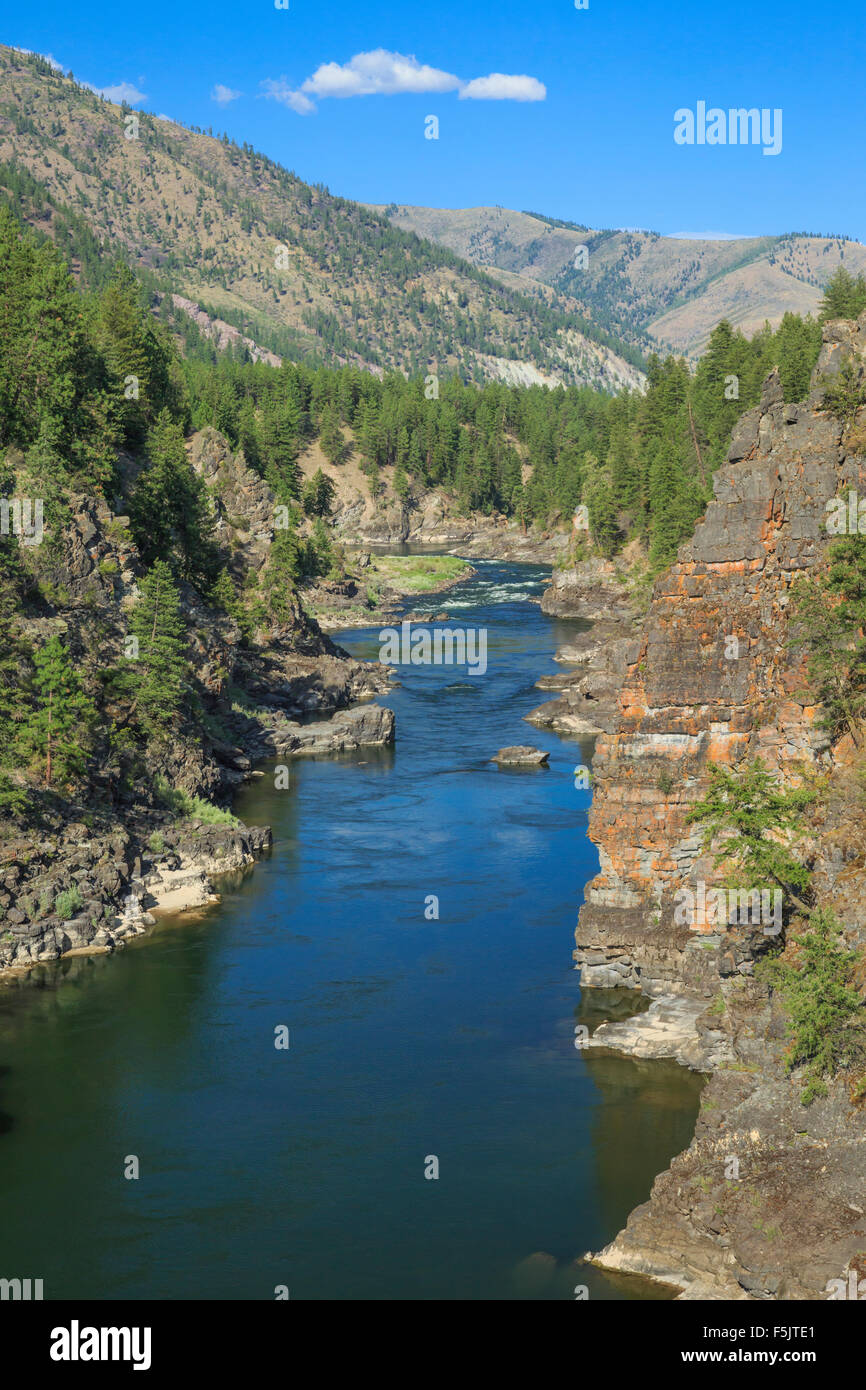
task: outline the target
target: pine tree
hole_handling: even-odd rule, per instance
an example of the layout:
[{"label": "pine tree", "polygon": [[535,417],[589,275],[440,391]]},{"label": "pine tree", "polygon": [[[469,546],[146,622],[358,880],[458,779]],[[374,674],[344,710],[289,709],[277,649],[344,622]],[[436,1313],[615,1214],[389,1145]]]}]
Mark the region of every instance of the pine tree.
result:
[{"label": "pine tree", "polygon": [[316,573],[323,576],[328,574],[332,563],[332,547],[328,531],[322,518],[318,517],[313,526],[311,544],[315,559],[315,569]]},{"label": "pine tree", "polygon": [[82,484],[101,484],[110,474],[108,462],[120,437],[108,397],[106,371],[89,338],[81,300],[64,261],[50,241],[39,244],[31,234],[24,234],[8,207],[2,203],[0,213],[0,449],[13,443],[25,449],[40,437],[51,438],[61,468],[73,475],[80,470]]},{"label": "pine tree", "polygon": [[710,784],[705,796],[694,805],[686,821],[704,825],[704,844],[709,849],[717,840],[719,845],[715,858],[718,865],[730,862],[743,876],[750,889],[780,888],[786,906],[810,913],[810,872],[793,852],[794,841],[803,832],[803,811],[815,801],[816,791],[805,786],[786,788],[771,774],[761,760],[756,760],[735,772],[716,763],[709,764]]},{"label": "pine tree", "polygon": [[322,472],[319,467],[304,488],[302,502],[305,513],[310,517],[320,516],[328,516],[331,511],[336,490],[333,481]]},{"label": "pine tree", "polygon": [[263,407],[259,433],[261,458],[265,466],[265,477],[275,491],[285,490],[293,497],[299,496],[301,475],[298,465],[301,447],[301,433],[302,415],[301,408],[294,392],[285,390],[280,392],[273,392],[267,397]]},{"label": "pine tree", "polygon": [[263,467],[259,444],[258,429],[253,403],[248,397],[240,407],[237,420],[237,441],[239,450],[243,453],[245,461],[249,467],[257,471],[261,471]]},{"label": "pine tree", "polygon": [[320,446],[325,456],[332,465],[342,464],[345,454],[345,442],[340,425],[336,408],[329,402],[324,408],[321,421]]},{"label": "pine tree", "polygon": [[675,560],[678,547],[692,532],[695,522],[703,507],[701,492],[687,474],[676,456],[675,429],[669,428],[666,439],[659,446],[649,470],[648,495],[650,518],[650,535],[649,558],[651,566],[656,571],[665,567]]},{"label": "pine tree", "polygon": [[[11,582],[11,576],[3,571],[2,561],[5,544],[0,539],[0,766],[19,767],[20,731],[28,716],[27,683],[24,672],[29,670],[31,654],[27,645],[21,637],[13,616],[13,611],[17,596]],[[15,813],[24,809],[27,803],[26,793],[12,783],[6,773],[0,772],[0,809]]]},{"label": "pine tree", "polygon": [[828,1094],[825,1079],[844,1069],[860,1072],[866,1055],[863,1001],[858,987],[861,964],[860,952],[849,947],[841,924],[827,907],[812,911],[807,931],[795,941],[795,960],[776,957],[761,964],[756,973],[780,991],[789,1019],[789,1041],[784,1064],[788,1072],[805,1065],[802,1105],[808,1105],[814,1098]]},{"label": "pine tree", "polygon": [[142,470],[135,488],[130,509],[133,534],[146,564],[161,560],[169,561],[180,576],[203,590],[207,589],[217,574],[218,560],[213,538],[214,523],[206,487],[187,458],[182,429],[171,418],[167,410],[163,410],[147,438],[148,465]]},{"label": "pine tree", "polygon": [[829,569],[819,578],[801,578],[794,588],[794,614],[800,630],[793,629],[791,648],[806,647],[808,672],[823,707],[822,724],[834,740],[847,731],[858,748],[862,743],[862,724],[866,712],[866,537],[855,533],[832,542],[828,549]]},{"label": "pine tree", "polygon": [[72,663],[69,651],[56,633],[33,656],[34,672],[32,682],[34,705],[22,731],[25,748],[42,761],[45,786],[64,784],[81,775],[85,767],[95,713],[93,703],[83,690]]},{"label": "pine tree", "polygon": [[392,483],[395,494],[401,501],[405,501],[409,492],[409,481],[402,462],[398,462],[395,467]]},{"label": "pine tree", "polygon": [[143,441],[147,420],[150,414],[151,364],[147,331],[139,301],[140,286],[126,265],[117,263],[109,285],[100,297],[96,319],[96,342],[112,374],[115,389],[121,402],[122,417],[127,441],[136,446]]},{"label": "pine tree", "polygon": [[380,450],[380,429],[378,407],[373,401],[364,401],[361,407],[361,414],[357,430],[358,446],[362,459],[371,464],[378,462]]},{"label": "pine tree", "polygon": [[614,554],[619,536],[616,505],[609,472],[600,466],[597,459],[588,453],[584,460],[584,475],[583,498],[588,509],[590,531],[594,542],[604,556],[609,557]]},{"label": "pine tree", "polygon": [[290,621],[294,613],[293,601],[297,584],[302,574],[303,564],[300,541],[297,528],[298,520],[297,512],[293,506],[288,506],[287,526],[274,529],[269,556],[263,579],[264,598],[268,612],[279,621]]},{"label": "pine tree", "polygon": [[838,318],[857,318],[866,308],[866,281],[862,273],[855,279],[841,264],[827,283],[821,303],[819,316],[821,321]]},{"label": "pine tree", "polygon": [[135,721],[147,737],[164,737],[176,721],[181,708],[188,681],[188,668],[185,654],[187,635],[178,592],[169,565],[158,559],[141,582],[139,600],[132,611],[129,625],[130,635],[137,640],[137,651],[125,661],[121,683],[124,693],[133,701],[124,723]]}]

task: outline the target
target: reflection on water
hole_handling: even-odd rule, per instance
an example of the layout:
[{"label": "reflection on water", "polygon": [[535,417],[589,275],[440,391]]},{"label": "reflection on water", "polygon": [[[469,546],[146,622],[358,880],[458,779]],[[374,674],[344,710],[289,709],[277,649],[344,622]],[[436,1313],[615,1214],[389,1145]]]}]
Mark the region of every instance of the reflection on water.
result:
[{"label": "reflection on water", "polygon": [[[544,568],[479,562],[479,574],[448,594],[465,622],[488,627],[488,673],[465,691],[454,667],[406,667],[388,700],[398,715],[396,748],[295,763],[290,790],[276,791],[272,775],[252,782],[238,798],[242,818],[273,825],[274,851],[251,874],[223,885],[223,903],[193,916],[168,920],[114,956],[78,958],[40,969],[0,993],[0,1106],[6,1118],[0,1146],[4,1217],[0,1238],[0,1275],[42,1277],[47,1297],[272,1298],[276,1284],[288,1284],[292,1299],[568,1299],[585,1283],[594,1299],[668,1297],[640,1280],[609,1278],[576,1261],[609,1240],[693,1130],[700,1081],[678,1067],[583,1054],[573,1046],[575,1024],[634,1001],[582,1000],[571,958],[576,910],[598,860],[585,835],[589,793],[574,788],[573,768],[589,751],[520,722],[541,696],[532,686],[574,626],[547,618],[525,595],[541,592]],[[501,745],[528,741],[550,750],[549,768],[520,774],[488,761]],[[337,637],[355,656],[378,656],[378,632],[363,630]],[[141,1178],[124,1179],[125,1159],[138,1156]],[[273,1047],[278,1027],[290,1029],[290,1049]],[[439,1180],[424,1179],[428,1159],[439,1159]]]}]

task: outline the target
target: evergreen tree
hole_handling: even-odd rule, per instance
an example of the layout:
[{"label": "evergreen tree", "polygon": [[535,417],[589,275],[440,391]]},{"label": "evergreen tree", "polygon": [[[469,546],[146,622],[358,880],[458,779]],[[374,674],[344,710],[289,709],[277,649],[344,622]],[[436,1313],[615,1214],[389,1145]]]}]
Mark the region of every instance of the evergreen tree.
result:
[{"label": "evergreen tree", "polygon": [[122,688],[132,703],[124,723],[134,720],[148,738],[166,736],[177,722],[188,681],[188,667],[185,654],[187,636],[178,593],[169,564],[157,559],[141,583],[139,600],[131,612],[129,632],[137,641],[137,654],[127,659],[123,669]]},{"label": "evergreen tree", "polygon": [[332,562],[332,546],[325,523],[321,517],[317,517],[314,523],[311,538],[312,562],[311,569],[312,573],[323,576],[327,575],[330,570]]},{"label": "evergreen tree", "polygon": [[82,775],[86,762],[95,712],[92,702],[83,690],[74,668],[69,651],[56,633],[33,656],[34,671],[32,681],[34,704],[24,726],[22,737],[25,749],[41,761],[44,785],[65,784]]},{"label": "evergreen tree", "polygon": [[807,930],[796,942],[795,960],[774,958],[759,968],[759,976],[768,980],[781,994],[790,1019],[790,1038],[785,1061],[787,1072],[805,1066],[805,1084],[801,1096],[802,1105],[808,1105],[814,1098],[828,1094],[825,1077],[831,1077],[842,1069],[860,1069],[866,1056],[866,1032],[864,1028],[864,1005],[857,985],[861,966],[860,953],[847,945],[841,925],[829,909],[821,908],[811,913]]},{"label": "evergreen tree", "polygon": [[96,319],[96,342],[110,370],[118,397],[127,442],[135,446],[142,444],[150,412],[151,364],[147,328],[139,301],[140,286],[126,266],[118,262],[109,285],[100,297]]},{"label": "evergreen tree", "polygon": [[[20,761],[20,731],[28,716],[27,677],[31,665],[29,648],[20,635],[13,614],[18,596],[14,588],[15,570],[4,570],[3,561],[8,544],[3,538],[0,542],[0,767],[18,768]],[[0,772],[0,810],[20,811],[25,808],[27,799],[22,790],[13,784],[5,773]]]},{"label": "evergreen tree", "polygon": [[844,266],[840,265],[827,283],[821,303],[819,314],[821,321],[838,318],[850,319],[857,318],[866,308],[866,280],[862,273],[855,279]]},{"label": "evergreen tree", "polygon": [[205,484],[187,459],[182,429],[171,418],[167,410],[163,410],[147,438],[148,465],[141,472],[133,494],[130,511],[133,533],[146,565],[161,559],[170,562],[179,576],[205,591],[216,576],[218,561],[213,539],[214,521]]},{"label": "evergreen tree", "polygon": [[677,460],[674,435],[671,429],[666,440],[660,444],[650,467],[648,483],[648,501],[651,520],[649,555],[650,565],[655,571],[664,568],[675,560],[678,547],[692,533],[695,522],[704,506],[698,487],[688,479],[682,466]]},{"label": "evergreen tree", "polygon": [[409,481],[402,463],[398,462],[395,467],[392,483],[394,491],[397,496],[401,501],[405,501],[409,493]]},{"label": "evergreen tree", "polygon": [[588,510],[590,533],[595,544],[602,554],[608,558],[614,554],[619,536],[616,506],[610,475],[607,469],[601,467],[597,459],[591,454],[587,453],[584,460],[584,475],[583,498]]},{"label": "evergreen tree", "polygon": [[809,913],[810,877],[808,870],[793,852],[793,842],[803,832],[803,811],[814,802],[816,793],[808,787],[784,788],[759,759],[736,772],[715,763],[709,764],[710,784],[706,795],[694,805],[686,821],[704,825],[704,844],[709,849],[718,840],[716,864],[732,863],[742,874],[751,890],[781,889],[785,905]]},{"label": "evergreen tree", "polygon": [[310,517],[322,517],[330,515],[336,491],[333,481],[322,472],[320,467],[304,487],[302,503],[305,513]]},{"label": "evergreen tree", "polygon": [[290,621],[294,615],[293,603],[297,584],[301,577],[303,566],[303,560],[298,532],[298,517],[294,506],[288,506],[287,526],[274,529],[269,556],[263,579],[264,600],[269,614],[280,621]]},{"label": "evergreen tree", "polygon": [[829,566],[825,574],[817,578],[802,578],[794,588],[794,614],[799,626],[790,639],[792,647],[806,646],[808,671],[823,707],[822,724],[834,740],[847,730],[858,747],[862,742],[862,725],[866,712],[866,552],[866,537],[858,533],[834,540],[828,548]]},{"label": "evergreen tree", "polygon": [[0,215],[0,449],[13,444],[26,448],[39,438],[50,439],[62,470],[86,484],[99,486],[108,478],[120,432],[112,410],[106,369],[89,338],[81,301],[64,261],[50,242],[39,244],[31,234],[24,234],[6,205],[1,204]]},{"label": "evergreen tree", "polygon": [[331,464],[337,465],[343,462],[345,455],[345,442],[339,422],[337,410],[332,404],[328,403],[323,410],[319,444],[325,456]]},{"label": "evergreen tree", "polygon": [[302,412],[294,391],[284,390],[268,397],[263,407],[259,434],[260,444],[260,454],[265,467],[265,477],[275,491],[285,490],[293,497],[298,497],[300,490],[300,471],[298,463],[301,447],[301,434]]}]

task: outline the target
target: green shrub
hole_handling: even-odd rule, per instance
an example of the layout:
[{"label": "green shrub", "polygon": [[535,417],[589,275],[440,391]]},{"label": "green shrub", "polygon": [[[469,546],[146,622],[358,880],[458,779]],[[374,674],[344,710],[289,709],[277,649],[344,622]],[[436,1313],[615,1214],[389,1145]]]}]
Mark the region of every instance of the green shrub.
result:
[{"label": "green shrub", "polygon": [[866,1038],[863,1003],[853,982],[859,953],[848,949],[841,937],[841,926],[830,910],[818,909],[812,913],[807,931],[798,941],[796,958],[791,963],[777,957],[756,966],[756,973],[777,988],[783,999],[790,1022],[790,1040],[786,1058],[787,1071],[805,1064],[805,1085],[801,1097],[803,1105],[828,1092],[823,1077],[832,1076],[842,1068],[856,1067],[866,1059]]},{"label": "green shrub", "polygon": [[69,888],[58,893],[54,901],[54,910],[63,921],[68,919],[84,904],[80,889],[76,883]]},{"label": "green shrub", "polygon": [[155,831],[150,836],[148,840],[148,847],[154,853],[160,854],[164,852],[165,848],[165,843],[163,835],[159,832]]},{"label": "green shrub", "polygon": [[866,401],[866,393],[852,362],[847,361],[835,377],[823,377],[821,383],[823,390],[822,406],[847,425],[853,425],[859,411]]},{"label": "green shrub", "polygon": [[202,798],[191,795],[179,789],[172,788],[164,779],[158,778],[156,782],[157,793],[165,805],[178,816],[187,819],[196,819],[206,824],[235,826],[240,822],[231,812],[222,809]]}]

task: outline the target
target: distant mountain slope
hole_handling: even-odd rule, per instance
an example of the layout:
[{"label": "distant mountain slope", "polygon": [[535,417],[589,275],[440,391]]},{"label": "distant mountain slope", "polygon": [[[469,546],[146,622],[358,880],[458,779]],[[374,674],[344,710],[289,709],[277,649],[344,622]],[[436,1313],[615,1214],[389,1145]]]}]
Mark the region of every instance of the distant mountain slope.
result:
[{"label": "distant mountain slope", "polygon": [[[723,317],[750,333],[768,320],[775,326],[787,310],[804,314],[816,310],[823,286],[842,261],[855,274],[866,270],[866,246],[842,239],[797,235],[727,240],[688,240],[639,231],[598,231],[534,214],[493,207],[450,210],[393,205],[382,209],[395,225],[429,238],[503,277],[511,285],[532,281],[545,283],[573,298],[584,312],[609,331],[643,347],[671,348],[693,358],[701,352],[715,324]],[[587,247],[587,266],[576,268],[575,257],[579,247]]]},{"label": "distant mountain slope", "polygon": [[20,215],[52,235],[73,225],[72,252],[80,252],[83,226],[92,236],[85,252],[119,253],[149,276],[152,287],[181,295],[280,354],[334,363],[351,362],[376,370],[446,373],[457,367],[466,378],[545,379],[616,387],[640,383],[640,354],[608,339],[607,334],[582,320],[573,302],[522,279],[520,293],[441,247],[395,227],[371,209],[310,186],[254,150],[111,103],[54,71],[46,61],[0,46],[0,195],[4,185]]}]

